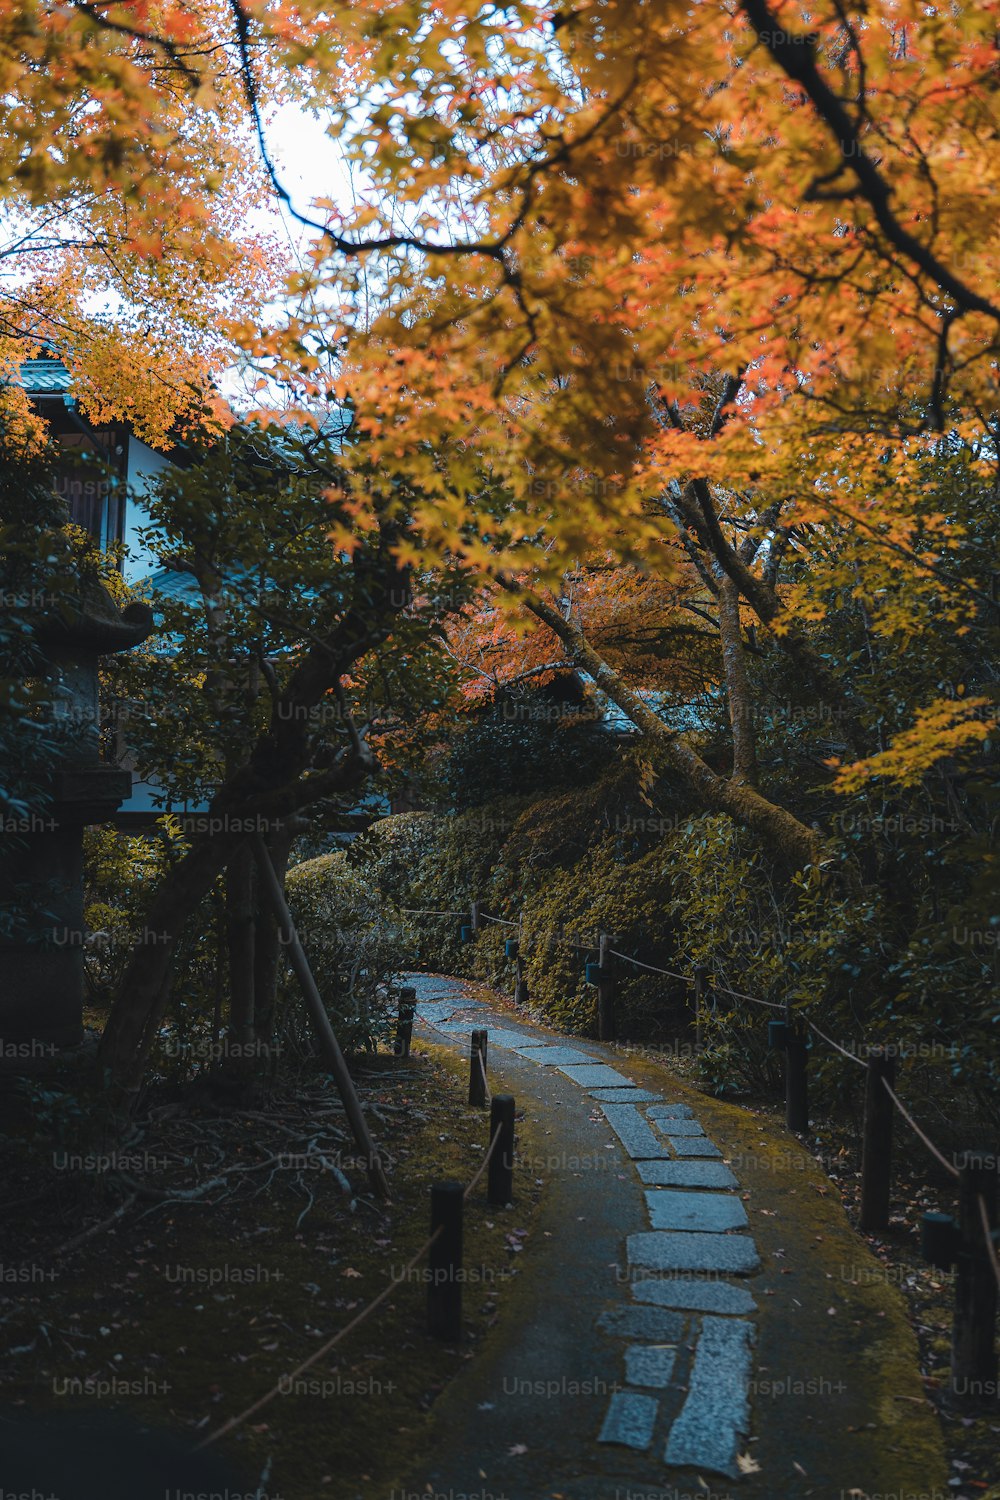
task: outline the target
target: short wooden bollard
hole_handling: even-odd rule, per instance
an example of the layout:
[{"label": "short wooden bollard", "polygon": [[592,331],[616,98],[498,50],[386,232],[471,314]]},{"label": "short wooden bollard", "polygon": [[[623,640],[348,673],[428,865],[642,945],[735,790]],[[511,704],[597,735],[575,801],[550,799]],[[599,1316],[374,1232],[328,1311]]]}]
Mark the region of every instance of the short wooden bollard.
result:
[{"label": "short wooden bollard", "polygon": [[399,1002],[394,1055],[409,1058],[411,1046],[416,1004],[416,989],[412,987],[402,987],[399,992]]},{"label": "short wooden bollard", "polygon": [[958,1231],[960,1236],[955,1287],[955,1311],[953,1328],[950,1396],[958,1403],[967,1405],[996,1404],[998,1364],[995,1348],[995,1324],[999,1289],[988,1255],[979,1201],[983,1197],[991,1231],[997,1224],[998,1176],[996,1154],[986,1151],[967,1151],[960,1158]]},{"label": "short wooden bollard", "polygon": [[470,1045],[470,1062],[468,1103],[472,1106],[484,1107],[486,1103],[486,1082],[485,1073],[487,1057],[488,1033],[486,1029],[472,1030]]},{"label": "short wooden bollard", "polygon": [[610,940],[607,934],[601,934],[599,940],[599,963],[597,979],[598,1019],[598,1038],[603,1041],[614,1041],[616,1033],[614,976],[610,951]]},{"label": "short wooden bollard", "polygon": [[455,1342],[461,1337],[462,1321],[462,1278],[464,1189],[461,1183],[454,1181],[433,1184],[431,1191],[431,1232],[442,1231],[429,1249],[429,1279],[427,1304],[428,1330],[433,1337]]},{"label": "short wooden bollard", "polygon": [[863,1132],[861,1200],[859,1226],[865,1232],[884,1230],[889,1224],[892,1136],[894,1106],[883,1080],[892,1088],[895,1080],[895,1058],[891,1051],[874,1047],[868,1057]]},{"label": "short wooden bollard", "polygon": [[808,1053],[806,1040],[800,1030],[796,1027],[789,1029],[785,1051],[786,1113],[787,1128],[795,1134],[808,1134],[809,1126],[807,1069]]},{"label": "short wooden bollard", "polygon": [[499,1128],[500,1134],[489,1161],[487,1173],[487,1198],[490,1205],[503,1206],[513,1201],[513,1173],[515,1130],[515,1101],[512,1095],[497,1095],[492,1098],[489,1140],[491,1144]]}]

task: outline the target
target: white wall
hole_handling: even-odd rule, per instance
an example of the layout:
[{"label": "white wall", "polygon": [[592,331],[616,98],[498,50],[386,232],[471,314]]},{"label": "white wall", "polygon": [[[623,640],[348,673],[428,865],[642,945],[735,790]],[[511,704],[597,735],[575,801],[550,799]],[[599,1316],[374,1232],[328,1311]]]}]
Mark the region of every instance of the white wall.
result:
[{"label": "white wall", "polygon": [[127,479],[130,494],[126,507],[124,534],[126,553],[123,565],[123,574],[126,582],[133,583],[155,571],[158,566],[157,558],[139,542],[138,531],[149,524],[149,517],[142,503],[142,496],[147,490],[149,481],[169,466],[168,458],[149,447],[134,436],[129,436]]}]

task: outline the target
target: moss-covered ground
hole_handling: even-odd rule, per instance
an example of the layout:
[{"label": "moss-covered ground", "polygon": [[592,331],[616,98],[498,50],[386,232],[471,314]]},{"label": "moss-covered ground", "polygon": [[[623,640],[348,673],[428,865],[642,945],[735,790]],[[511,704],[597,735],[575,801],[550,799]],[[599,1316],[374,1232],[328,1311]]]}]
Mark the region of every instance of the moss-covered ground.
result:
[{"label": "moss-covered ground", "polygon": [[333,1131],[345,1132],[335,1096],[320,1080],[275,1095],[253,1109],[179,1105],[147,1118],[124,1174],[178,1188],[219,1175],[226,1179],[200,1201],[135,1201],[121,1218],[65,1254],[58,1247],[109,1216],[127,1197],[121,1183],[69,1167],[56,1168],[44,1127],[9,1133],[1,1263],[21,1276],[0,1284],[0,1312],[5,1334],[2,1373],[7,1406],[34,1412],[118,1409],[132,1422],[167,1428],[198,1442],[269,1391],[390,1283],[396,1288],[384,1304],[324,1358],[219,1443],[248,1491],[297,1500],[324,1495],[346,1500],[387,1491],[388,1478],[426,1442],[433,1401],[495,1332],[524,1259],[530,1259],[531,1225],[542,1187],[531,1181],[519,1195],[516,1215],[487,1207],[483,1182],[465,1205],[464,1336],[455,1344],[440,1343],[426,1333],[426,1260],[404,1281],[402,1269],[429,1234],[429,1185],[440,1180],[470,1181],[484,1157],[489,1117],[465,1103],[467,1084],[461,1065],[446,1050],[417,1044],[410,1059],[376,1058],[359,1073],[360,1093],[389,1170],[391,1203],[376,1202],[346,1143],[340,1159],[355,1202],[313,1161],[303,1166],[310,1140],[319,1136],[329,1157]]}]

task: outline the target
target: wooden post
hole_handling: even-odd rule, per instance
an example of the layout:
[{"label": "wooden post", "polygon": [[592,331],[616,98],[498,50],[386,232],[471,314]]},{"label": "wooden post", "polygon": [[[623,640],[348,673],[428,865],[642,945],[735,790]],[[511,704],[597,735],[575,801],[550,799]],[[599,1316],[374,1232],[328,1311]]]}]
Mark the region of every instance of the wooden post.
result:
[{"label": "wooden post", "polygon": [[950,1396],[961,1405],[996,1404],[998,1364],[995,1348],[995,1325],[998,1296],[997,1282],[989,1260],[978,1198],[983,1197],[991,1230],[997,1225],[997,1158],[993,1152],[969,1150],[960,1166],[958,1227],[961,1239],[956,1272]]},{"label": "wooden post", "polygon": [[524,916],[523,911],[519,914],[517,934],[518,950],[515,965],[515,981],[514,1004],[518,1006],[528,1006],[530,999],[523,955],[524,949],[523,942]]},{"label": "wooden post", "polygon": [[486,1103],[486,1088],[485,1073],[487,1054],[488,1032],[484,1029],[478,1029],[471,1032],[469,1086],[468,1103],[472,1106],[484,1107]]},{"label": "wooden post", "polygon": [[462,1328],[462,1279],[464,1190],[461,1183],[454,1181],[433,1184],[431,1191],[431,1231],[442,1231],[429,1250],[429,1266],[430,1274],[427,1303],[428,1331],[432,1336],[449,1341],[460,1340]]},{"label": "wooden post", "polygon": [[599,967],[597,988],[598,994],[598,1034],[600,1041],[615,1041],[616,1030],[614,996],[614,975],[610,952],[610,936],[602,932],[599,937]]},{"label": "wooden post", "polygon": [[480,905],[478,901],[472,901],[470,908],[470,924],[473,934],[477,934],[480,929]]},{"label": "wooden post", "polygon": [[882,1080],[893,1086],[895,1081],[895,1060],[891,1052],[874,1047],[868,1057],[863,1131],[861,1200],[859,1226],[865,1232],[885,1230],[889,1222],[892,1135],[894,1106]]},{"label": "wooden post", "polygon": [[694,965],[693,973],[694,983],[693,1007],[694,1011],[695,1045],[696,1051],[700,1053],[703,1048],[703,1034],[702,1019],[704,1012],[704,1003],[706,984],[706,970],[704,965]]},{"label": "wooden post", "polygon": [[501,1136],[493,1148],[488,1167],[488,1203],[495,1206],[503,1206],[513,1201],[513,1173],[515,1122],[515,1101],[512,1095],[497,1095],[492,1098],[489,1141],[492,1142],[499,1127]]},{"label": "wooden post", "polygon": [[790,1026],[786,1050],[786,1123],[789,1130],[798,1134],[807,1134],[809,1127],[807,1069],[808,1055],[806,1041],[799,1028]]},{"label": "wooden post", "polygon": [[409,1057],[410,1053],[416,1002],[416,989],[412,987],[402,987],[399,992],[399,1003],[394,1054],[401,1057]]},{"label": "wooden post", "polygon": [[273,910],[288,950],[290,961],[303,993],[318,1039],[338,1088],[355,1141],[366,1160],[369,1180],[376,1194],[385,1201],[390,1197],[388,1183],[350,1075],[299,938],[264,841],[258,833],[251,840],[263,891]]}]

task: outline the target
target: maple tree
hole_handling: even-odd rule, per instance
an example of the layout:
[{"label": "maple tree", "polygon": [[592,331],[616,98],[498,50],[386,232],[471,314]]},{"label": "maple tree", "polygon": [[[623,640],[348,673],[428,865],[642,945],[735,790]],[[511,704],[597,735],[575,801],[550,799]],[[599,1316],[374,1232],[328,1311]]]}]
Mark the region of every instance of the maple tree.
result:
[{"label": "maple tree", "polygon": [[226,322],[235,315],[256,316],[284,269],[272,230],[248,227],[248,212],[264,203],[264,177],[249,148],[249,124],[224,5],[113,6],[84,3],[58,5],[20,0],[0,16],[0,367],[9,379],[23,359],[53,348],[72,370],[75,397],[92,423],[124,418],[153,446],[163,446],[183,428],[232,420],[214,384],[236,353]]},{"label": "maple tree", "polygon": [[[338,306],[336,391],[355,403],[366,463],[386,461],[421,489],[398,546],[416,567],[454,556],[552,629],[619,706],[659,740],[708,807],[729,812],[800,862],[818,858],[819,840],[753,786],[751,743],[740,729],[740,616],[747,616],[829,696],[838,696],[834,674],[810,652],[805,628],[820,607],[806,580],[780,586],[777,566],[792,537],[854,532],[849,592],[864,601],[903,565],[911,589],[963,629],[977,603],[942,565],[959,539],[953,516],[923,507],[929,461],[958,441],[985,478],[996,464],[996,244],[987,203],[997,168],[983,130],[995,117],[993,20],[982,5],[944,16],[905,4],[815,9],[750,2],[735,8],[604,4],[543,18],[534,7],[379,6],[322,54],[315,97],[366,186],[350,201],[317,204],[312,272],[295,282]],[[576,560],[605,548],[652,577],[670,577],[678,565],[678,536],[718,597],[736,746],[735,774],[721,778],[614,677],[548,595]],[[967,704],[940,698],[918,706],[913,729],[926,765],[983,735]],[[393,290],[376,316],[358,316],[361,278],[373,271]],[[305,339],[296,323],[264,343],[281,368],[290,330],[299,367]],[[337,537],[350,547],[358,516]]]},{"label": "maple tree", "polygon": [[[357,435],[329,492],[332,543],[361,559],[370,545],[395,570],[431,574],[443,564],[497,586],[500,607],[540,623],[662,751],[701,804],[744,823],[795,865],[817,861],[823,839],[760,782],[749,725],[745,658],[751,633],[842,708],[849,733],[842,783],[919,773],[981,740],[991,719],[983,697],[924,696],[894,745],[870,742],[835,669],[810,637],[837,592],[814,584],[808,562],[835,553],[842,598],[869,612],[874,632],[897,637],[914,609],[959,632],[976,627],[991,582],[949,566],[977,518],[927,504],[935,464],[958,451],[976,484],[991,482],[997,460],[995,246],[988,200],[996,179],[993,17],[982,3],[940,14],[901,0],[869,7],[777,5],[592,4],[550,15],[529,4],[476,8],[375,0],[330,17],[311,1],[145,6],[78,3],[65,8],[19,4],[8,13],[3,54],[9,91],[8,199],[22,212],[55,202],[124,234],[134,294],[121,316],[89,322],[95,351],[125,341],[124,375],[94,358],[94,399],[133,405],[149,366],[134,310],[153,301],[195,364],[200,397],[219,349],[239,346],[263,376],[292,392],[308,419],[331,396],[351,404]],[[657,586],[697,576],[714,611],[732,736],[732,764],[715,766],[636,694],[559,602],[569,573],[609,556]],[[270,186],[315,235],[304,266],[289,277],[285,313],[264,322],[231,287],[235,237],[227,234],[248,182],[251,135]],[[268,141],[267,100],[276,89],[322,115],[353,171],[353,197],[321,199],[307,215],[293,207]],[[102,262],[90,243],[57,247],[69,267]],[[85,303],[95,284],[70,271]]]}]

